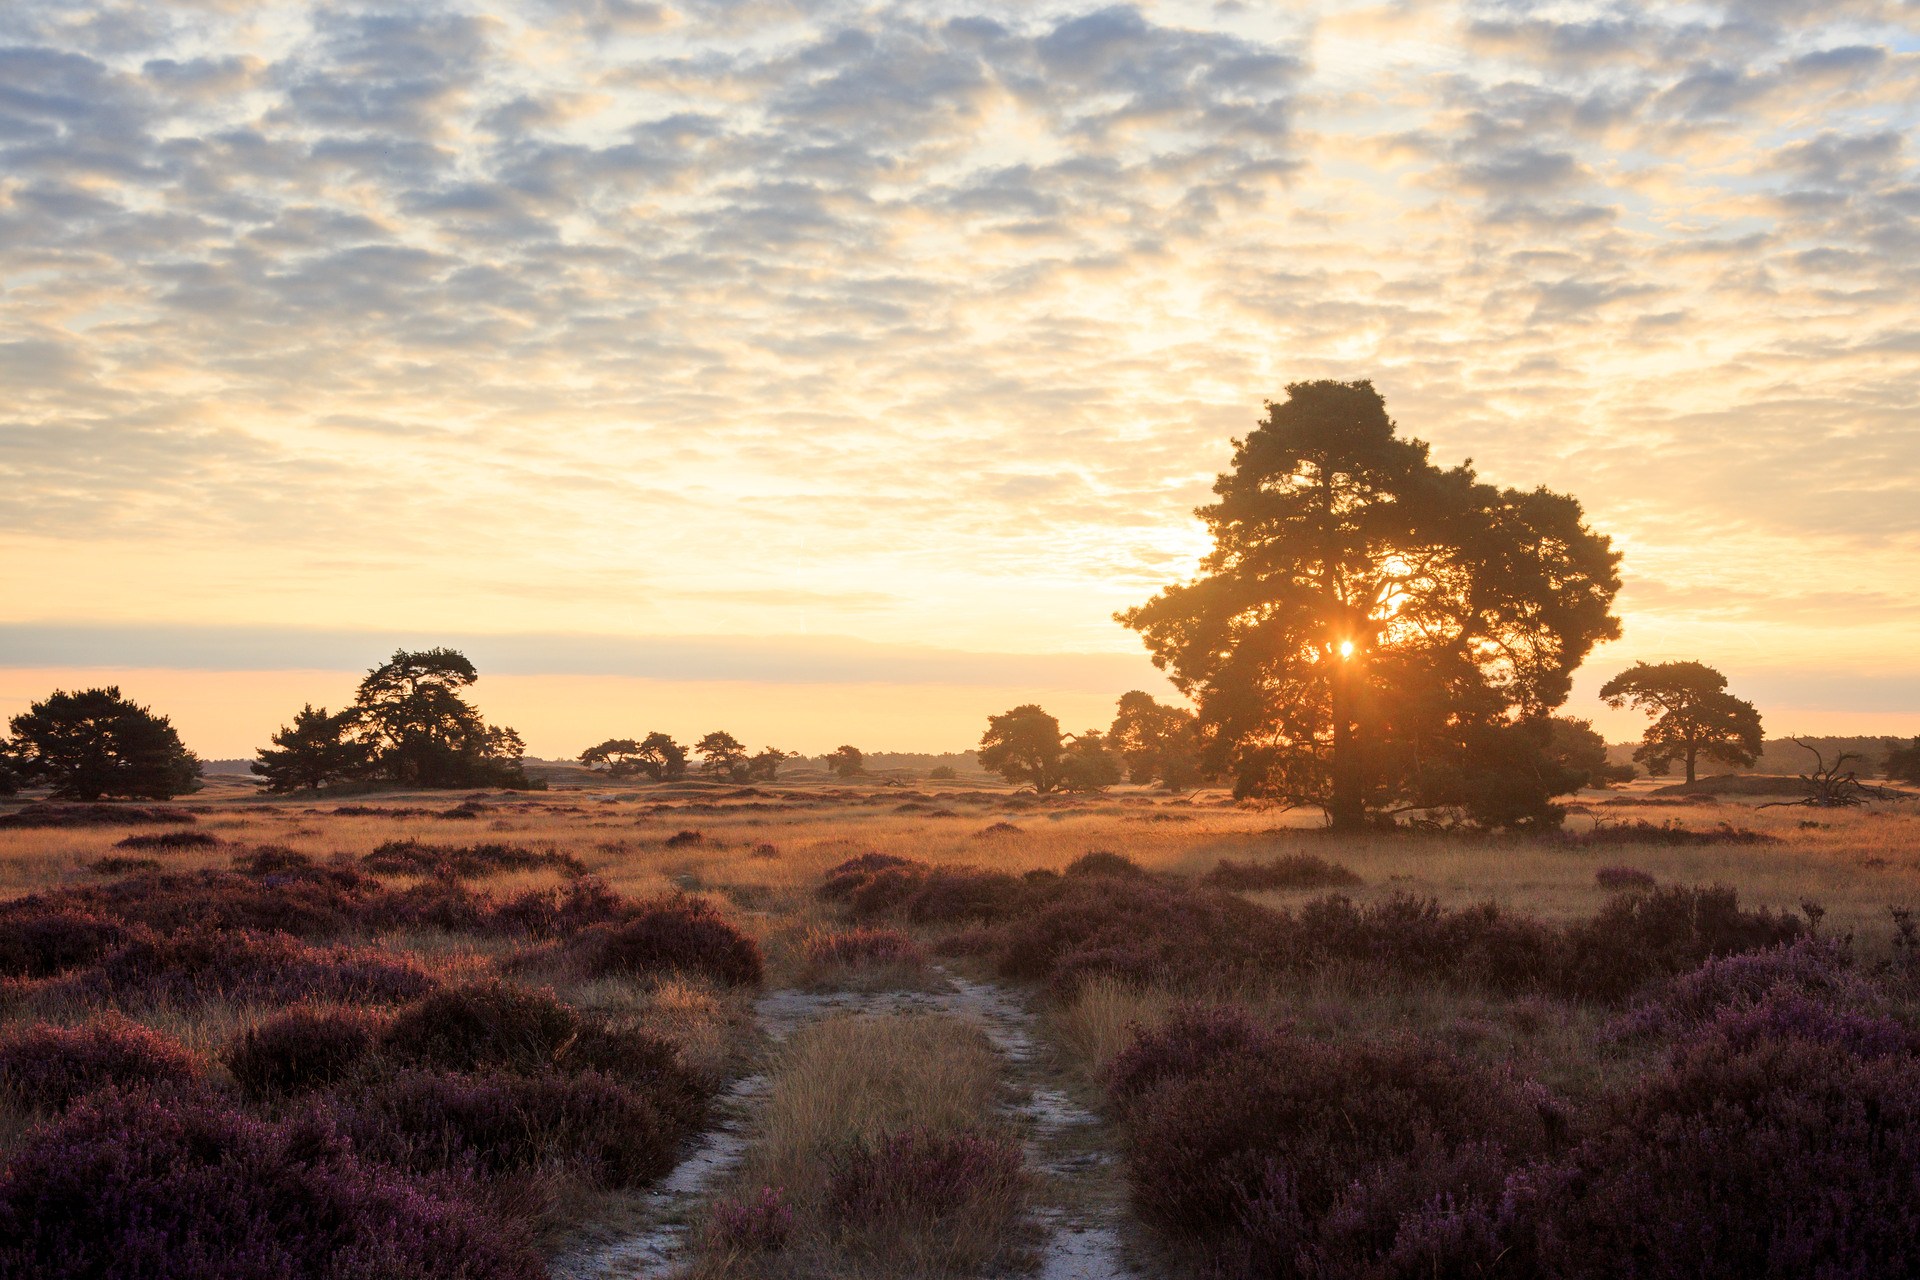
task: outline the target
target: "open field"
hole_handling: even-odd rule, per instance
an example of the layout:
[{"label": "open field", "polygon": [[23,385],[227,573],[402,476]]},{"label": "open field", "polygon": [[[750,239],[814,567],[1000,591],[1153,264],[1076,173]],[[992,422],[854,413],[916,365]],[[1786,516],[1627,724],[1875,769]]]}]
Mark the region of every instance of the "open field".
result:
[{"label": "open field", "polygon": [[[1173,797],[1133,788],[1069,800],[968,783],[687,785],[269,800],[230,784],[191,798],[189,822],[0,829],[0,947],[11,966],[0,1006],[1,1140],[15,1165],[0,1213],[21,1213],[24,1178],[85,1145],[76,1127],[134,1123],[156,1104],[217,1124],[253,1124],[266,1150],[317,1114],[352,1148],[338,1176],[432,1201],[420,1239],[476,1238],[462,1271],[417,1248],[393,1275],[1088,1275],[1274,1274],[1273,1188],[1217,1152],[1221,1173],[1174,1169],[1155,1137],[1207,1110],[1221,1063],[1288,1062],[1289,1079],[1409,1080],[1471,1098],[1472,1135],[1448,1127],[1464,1105],[1435,1095],[1403,1133],[1332,1135],[1312,1151],[1273,1146],[1289,1167],[1324,1275],[1422,1275],[1412,1235],[1425,1188],[1496,1203],[1498,1176],[1458,1153],[1494,1141],[1505,1169],[1596,1159],[1602,1132],[1689,1041],[1660,995],[1711,954],[1794,942],[1815,905],[1819,940],[1851,935],[1847,1015],[1920,1027],[1893,908],[1920,904],[1920,803],[1837,811],[1649,801],[1642,793],[1585,793],[1561,836],[1327,835],[1314,814],[1238,805],[1220,791]],[[157,1032],[162,1065],[114,1067],[131,1050],[33,1042],[51,1027]],[[1739,908],[1601,887],[1600,868],[1631,868],[1663,886],[1732,886]],[[1220,862],[1253,866],[1315,858],[1293,889],[1208,887]],[[0,1259],[2,1274],[149,1274],[46,1266],[68,1243],[51,1237]],[[1735,833],[1722,843],[1673,844],[1657,830],[1596,842],[1593,829],[1639,822]],[[1242,1063],[1233,1105],[1295,1106],[1280,1081]],[[1398,1147],[1427,1152],[1357,1202],[1344,1190]],[[22,1060],[72,1061],[75,1087],[50,1091]],[[130,849],[121,842],[170,831],[215,841]],[[1588,1274],[1573,1254],[1537,1263],[1537,1274]],[[104,874],[89,868],[116,856],[159,864]],[[96,1078],[121,1092],[75,1099]],[[1588,1229],[1614,1251],[1644,1245]],[[1688,919],[1654,920],[1663,901]]]}]

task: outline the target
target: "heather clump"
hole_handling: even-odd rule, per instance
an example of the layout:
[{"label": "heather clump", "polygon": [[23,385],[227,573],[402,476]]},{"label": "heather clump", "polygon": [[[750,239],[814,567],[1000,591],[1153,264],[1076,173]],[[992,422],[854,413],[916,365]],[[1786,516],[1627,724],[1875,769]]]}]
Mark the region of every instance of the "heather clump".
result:
[{"label": "heather clump", "polygon": [[1859,969],[1847,942],[1802,937],[1789,944],[1706,959],[1696,967],[1648,989],[1633,1007],[1608,1027],[1609,1036],[1619,1039],[1688,1033],[1727,1010],[1751,1006],[1776,993],[1790,993],[1838,1009],[1881,1015],[1891,1010],[1883,987]]},{"label": "heather clump", "polygon": [[61,980],[61,994],[125,1006],[190,1006],[214,997],[247,1003],[285,1004],[306,1002],[389,1003],[412,999],[437,986],[436,980],[417,963],[371,947],[313,947],[285,934],[238,930],[193,930],[171,935],[141,934],[102,958],[98,966]]},{"label": "heather clump", "polygon": [[78,966],[89,964],[127,940],[129,930],[119,921],[82,909],[51,909],[28,911],[0,916],[0,974],[31,978],[47,977]]},{"label": "heather clump", "polygon": [[1213,869],[1200,878],[1202,883],[1216,888],[1239,892],[1336,888],[1355,886],[1363,883],[1359,876],[1346,867],[1310,854],[1295,853],[1278,856],[1264,863],[1254,859],[1241,863],[1222,857]]},{"label": "heather clump", "polygon": [[1657,883],[1655,877],[1644,871],[1624,866],[1608,866],[1597,869],[1594,874],[1595,883],[1601,889],[1611,891],[1629,891],[1653,889]]},{"label": "heather clump", "polygon": [[711,1208],[706,1233],[708,1248],[719,1252],[756,1253],[772,1252],[784,1248],[793,1237],[796,1221],[794,1209],[782,1188],[763,1187],[758,1196],[738,1199],[722,1197]]},{"label": "heather clump", "polygon": [[[939,924],[999,920],[1015,914],[1025,906],[1029,897],[1025,883],[1011,874],[971,867],[939,867],[927,869],[901,898],[889,904],[917,924]],[[867,889],[855,894],[852,903],[856,915],[875,914],[874,901],[882,896]]]},{"label": "heather clump", "polygon": [[163,865],[158,859],[120,855],[106,855],[87,863],[88,869],[97,875],[121,875],[162,870]]},{"label": "heather clump", "polygon": [[700,976],[728,986],[756,986],[763,980],[764,966],[758,944],[729,923],[708,900],[683,895],[672,895],[637,905],[631,918],[622,923],[597,927],[580,935],[562,954],[590,977],[661,975],[676,971]]},{"label": "heather clump", "polygon": [[1147,875],[1145,869],[1131,859],[1114,852],[1103,850],[1092,850],[1069,863],[1062,874],[1069,877],[1104,876],[1139,877]]},{"label": "heather clump", "polygon": [[877,965],[919,965],[925,962],[925,952],[911,937],[897,930],[880,928],[858,928],[850,930],[814,934],[805,945],[808,965],[820,968]]},{"label": "heather clump", "polygon": [[65,828],[128,825],[187,825],[197,822],[195,815],[187,810],[171,806],[106,803],[78,803],[34,802],[13,813],[0,816],[0,829],[21,828]]},{"label": "heather clump", "polygon": [[426,1188],[395,1170],[358,1159],[325,1122],[307,1119],[276,1125],[241,1116],[210,1100],[129,1096],[109,1091],[80,1102],[57,1123],[30,1133],[0,1173],[0,1276],[10,1280],[71,1280],[107,1276],[129,1280],[336,1280],[350,1276],[379,1276],[384,1280],[539,1280],[546,1271],[526,1243],[468,1203]]},{"label": "heather clump", "polygon": [[158,833],[146,833],[130,835],[114,843],[116,848],[143,850],[175,850],[210,848],[219,846],[222,842],[219,838],[209,833],[189,831],[171,831]]},{"label": "heather clump", "polygon": [[495,1072],[459,1074],[404,1070],[337,1097],[341,1123],[358,1152],[419,1174],[453,1172],[486,1179],[543,1169],[564,1172],[593,1185],[612,1188],[640,1186],[671,1171],[686,1128],[640,1091],[600,1072],[516,1074]]},{"label": "heather clump", "polygon": [[240,1086],[252,1097],[300,1093],[332,1085],[347,1077],[369,1057],[377,1044],[378,1026],[372,1018],[355,1010],[298,1008],[276,1015],[238,1034],[221,1050],[220,1059]]},{"label": "heather clump", "polygon": [[110,1014],[91,1024],[71,1028],[37,1024],[13,1031],[0,1040],[0,1097],[16,1108],[58,1110],[84,1095],[102,1088],[189,1084],[199,1078],[199,1067],[183,1046],[156,1031]]},{"label": "heather clump", "polygon": [[484,843],[458,846],[425,844],[416,840],[388,841],[360,859],[361,866],[375,875],[448,876],[473,879],[515,871],[553,869],[570,878],[584,876],[587,868],[578,858],[551,850],[538,851],[504,843]]},{"label": "heather clump", "polygon": [[911,1128],[870,1143],[856,1144],[845,1152],[829,1178],[824,1196],[829,1215],[844,1223],[902,1225],[965,1215],[976,1218],[1010,1216],[1017,1207],[1026,1185],[1019,1145],[981,1131]]},{"label": "heather clump", "polygon": [[[928,864],[892,855],[868,852],[846,860],[828,871],[816,894],[821,901],[847,902],[881,873],[889,871],[925,871]],[[911,883],[911,876],[902,882]]]},{"label": "heather clump", "polygon": [[1132,1041],[1113,1058],[1104,1076],[1108,1094],[1124,1108],[1148,1094],[1162,1083],[1219,1069],[1241,1059],[1257,1059],[1276,1047],[1278,1032],[1255,1019],[1245,1008],[1232,1005],[1191,1004],[1175,1008],[1161,1025],[1137,1031]]},{"label": "heather clump", "polygon": [[1726,823],[1703,829],[1691,828],[1674,819],[1658,825],[1639,818],[1630,822],[1598,823],[1589,831],[1555,837],[1561,842],[1581,847],[1607,847],[1637,845],[1696,847],[1723,845],[1764,845],[1781,843],[1779,837]]},{"label": "heather clump", "polygon": [[1560,986],[1565,994],[1598,1001],[1619,1001],[1652,980],[1689,970],[1708,959],[1790,943],[1805,931],[1797,916],[1742,909],[1732,887],[1673,886],[1611,899],[1594,918],[1569,927]]}]

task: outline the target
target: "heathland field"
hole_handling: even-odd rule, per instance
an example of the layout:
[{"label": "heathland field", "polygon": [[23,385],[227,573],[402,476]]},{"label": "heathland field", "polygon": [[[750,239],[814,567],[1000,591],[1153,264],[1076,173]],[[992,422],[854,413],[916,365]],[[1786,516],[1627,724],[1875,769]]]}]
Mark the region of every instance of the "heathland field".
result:
[{"label": "heathland field", "polygon": [[240,786],[204,791],[187,807],[10,805],[0,820],[0,1106],[0,1275],[279,1276],[1714,1276],[1912,1274],[1920,1270],[1920,967],[1906,907],[1920,903],[1920,800],[1835,811],[1589,791],[1556,835],[1326,834],[1313,814],[1127,788],[1088,798],[1035,798],[994,784],[609,785],[542,792],[261,800]]}]

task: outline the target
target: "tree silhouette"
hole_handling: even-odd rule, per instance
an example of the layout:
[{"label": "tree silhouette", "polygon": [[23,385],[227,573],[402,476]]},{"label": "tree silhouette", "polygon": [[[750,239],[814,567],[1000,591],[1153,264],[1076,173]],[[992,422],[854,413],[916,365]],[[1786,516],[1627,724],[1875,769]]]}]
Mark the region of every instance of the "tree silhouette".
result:
[{"label": "tree silhouette", "polygon": [[1009,782],[1031,784],[1039,794],[1047,794],[1059,788],[1063,780],[1062,767],[1063,743],[1058,721],[1036,704],[1025,704],[1000,715],[989,717],[988,727],[982,738],[978,759],[982,769],[998,773]]},{"label": "tree silhouette", "polygon": [[281,793],[304,789],[315,789],[363,775],[373,763],[368,745],[352,737],[359,715],[353,707],[332,715],[307,703],[295,716],[292,726],[284,726],[272,736],[273,748],[261,748],[250,772],[266,779],[268,791]]},{"label": "tree silhouette", "polygon": [[1061,786],[1067,790],[1086,793],[1100,792],[1120,781],[1123,775],[1122,762],[1112,751],[1106,738],[1097,730],[1090,730],[1072,737],[1064,744],[1060,759]]},{"label": "tree silhouette", "polygon": [[686,776],[689,751],[664,732],[651,732],[641,741],[637,757],[641,767],[654,781],[678,781]]},{"label": "tree silhouette", "polygon": [[375,773],[411,787],[446,788],[481,785],[528,786],[521,760],[525,744],[511,728],[488,726],[480,714],[460,693],[478,679],[478,672],[461,653],[437,647],[416,653],[397,649],[390,661],[370,671],[357,690],[354,710],[358,735],[370,752]]},{"label": "tree silhouette", "polygon": [[863,772],[864,760],[863,753],[857,748],[850,745],[842,745],[827,757],[827,767],[834,774],[844,780],[850,780]]},{"label": "tree silhouette", "polygon": [[9,720],[15,766],[24,779],[49,781],[54,797],[94,801],[106,796],[164,799],[199,789],[200,761],[185,748],[169,720],[123,697],[117,686],[73,692],[57,691]]},{"label": "tree silhouette", "polygon": [[1126,767],[1129,781],[1140,785],[1158,780],[1169,789],[1189,788],[1202,780],[1198,758],[1199,746],[1194,713],[1182,708],[1160,704],[1144,691],[1123,693],[1117,704],[1117,714],[1107,734],[1106,745],[1119,754]]},{"label": "tree silhouette", "polygon": [[[1416,804],[1443,804],[1512,826],[1556,821],[1559,811],[1546,802],[1570,776],[1544,760],[1545,717],[1567,697],[1573,672],[1596,644],[1620,633],[1609,607],[1619,587],[1616,551],[1584,524],[1577,500],[1542,489],[1527,492],[1482,484],[1468,465],[1441,471],[1421,440],[1401,438],[1371,382],[1297,382],[1235,451],[1231,468],[1213,486],[1219,501],[1198,510],[1215,543],[1195,581],[1174,585],[1115,618],[1141,634],[1155,662],[1195,704],[1207,772],[1233,774],[1236,794],[1322,805],[1336,828],[1361,827],[1369,812]],[[1503,789],[1509,770],[1531,799],[1523,805]]]},{"label": "tree silhouette", "polygon": [[701,771],[716,779],[742,780],[748,755],[744,744],[725,731],[714,731],[704,736],[693,748],[702,756]]},{"label": "tree silhouette", "polygon": [[776,781],[779,767],[786,759],[793,758],[793,754],[769,746],[746,761],[744,767],[744,775],[747,781]]},{"label": "tree silhouette", "polygon": [[609,739],[582,752],[578,759],[582,766],[595,771],[604,770],[610,778],[622,779],[642,772],[642,765],[638,758],[640,751],[639,743],[632,739]]},{"label": "tree silhouette", "polygon": [[1603,702],[1616,709],[1629,705],[1654,717],[1634,755],[1654,776],[1664,775],[1675,760],[1683,761],[1687,784],[1696,781],[1696,760],[1703,757],[1738,766],[1752,765],[1763,748],[1761,717],[1753,704],[1726,692],[1727,679],[1715,669],[1699,662],[1685,661],[1648,664],[1643,661],[1611,678],[1599,691]]},{"label": "tree silhouette", "polygon": [[1902,745],[1898,739],[1886,739],[1888,753],[1884,766],[1885,777],[1894,781],[1902,781],[1912,785],[1920,785],[1920,736],[1916,736],[1910,745]]},{"label": "tree silhouette", "polygon": [[1551,721],[1551,735],[1545,747],[1548,757],[1567,769],[1583,772],[1588,775],[1588,785],[1604,786],[1631,781],[1634,775],[1633,766],[1610,763],[1605,741],[1588,720],[1564,716],[1554,716]]}]

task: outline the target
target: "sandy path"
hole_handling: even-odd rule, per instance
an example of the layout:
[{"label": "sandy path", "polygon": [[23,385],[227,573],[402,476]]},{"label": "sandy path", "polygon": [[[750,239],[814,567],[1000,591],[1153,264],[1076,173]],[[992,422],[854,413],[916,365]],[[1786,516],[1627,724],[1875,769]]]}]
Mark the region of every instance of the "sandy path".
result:
[{"label": "sandy path", "polygon": [[[937,966],[934,970],[948,988],[940,991],[816,992],[783,988],[756,1000],[756,1019],[776,1043],[817,1019],[842,1012],[880,1016],[918,1012],[943,1012],[979,1026],[1006,1060],[1015,1099],[1008,1111],[1026,1131],[1025,1160],[1038,1177],[1036,1218],[1045,1235],[1038,1274],[1042,1280],[1134,1280],[1136,1273],[1124,1262],[1119,1230],[1124,1194],[1108,1135],[1098,1116],[1075,1101],[1036,1039],[1036,1016],[1016,995],[990,983],[973,983]],[[584,1246],[555,1259],[550,1266],[555,1280],[634,1280],[669,1276],[685,1255],[687,1220],[716,1184],[738,1165],[749,1143],[755,1112],[770,1082],[763,1073],[739,1079],[715,1106],[719,1119],[685,1160],[645,1198],[648,1227],[613,1241]]]}]

